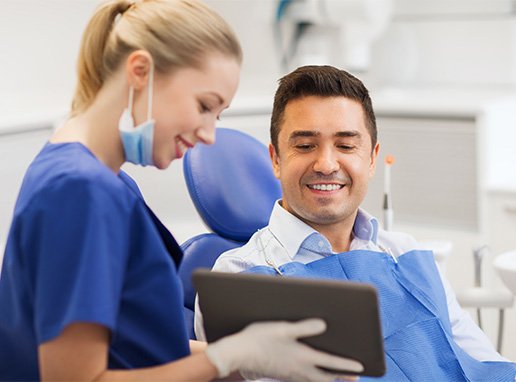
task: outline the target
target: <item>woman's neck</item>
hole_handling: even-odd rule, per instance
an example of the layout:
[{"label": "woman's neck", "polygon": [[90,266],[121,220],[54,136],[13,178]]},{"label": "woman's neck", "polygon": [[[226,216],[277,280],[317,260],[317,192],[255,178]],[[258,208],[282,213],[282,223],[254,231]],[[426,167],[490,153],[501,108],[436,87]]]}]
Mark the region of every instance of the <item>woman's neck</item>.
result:
[{"label": "woman's neck", "polygon": [[125,106],[126,101],[125,97],[119,97],[120,91],[116,92],[111,87],[105,86],[99,92],[94,101],[84,112],[80,113],[66,121],[65,124],[56,131],[50,140],[52,143],[67,142],[79,142],[83,144],[102,162],[113,171],[118,174],[124,161],[124,154],[118,128],[119,119]]}]

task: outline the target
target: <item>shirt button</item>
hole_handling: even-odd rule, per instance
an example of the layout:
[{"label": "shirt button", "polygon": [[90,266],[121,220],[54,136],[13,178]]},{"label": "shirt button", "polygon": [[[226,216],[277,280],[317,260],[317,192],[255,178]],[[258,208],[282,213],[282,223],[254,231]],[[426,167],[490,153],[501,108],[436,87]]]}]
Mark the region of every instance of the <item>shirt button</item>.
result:
[{"label": "shirt button", "polygon": [[324,245],[324,242],[323,241],[319,241],[318,244],[318,245],[321,249]]}]

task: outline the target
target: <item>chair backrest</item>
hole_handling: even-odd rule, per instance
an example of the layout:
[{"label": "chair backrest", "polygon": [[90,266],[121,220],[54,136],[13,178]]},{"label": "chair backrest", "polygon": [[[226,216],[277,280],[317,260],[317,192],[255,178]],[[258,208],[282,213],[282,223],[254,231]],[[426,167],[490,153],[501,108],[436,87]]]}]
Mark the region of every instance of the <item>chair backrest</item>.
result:
[{"label": "chair backrest", "polygon": [[184,253],[184,257],[179,270],[179,276],[183,285],[184,295],[184,314],[190,339],[195,339],[194,326],[194,316],[196,291],[191,281],[191,275],[194,270],[198,268],[211,268],[220,254],[231,249],[237,248],[245,243],[232,241],[221,237],[217,234],[210,233],[198,235],[184,242],[181,246]]},{"label": "chair backrest", "polygon": [[216,141],[213,145],[197,145],[186,153],[183,164],[184,176],[190,196],[199,214],[207,226],[213,233],[197,235],[181,245],[184,255],[179,271],[179,275],[182,281],[185,294],[185,314],[191,338],[195,338],[193,331],[193,317],[194,301],[196,292],[191,282],[191,274],[195,268],[211,268],[220,254],[228,250],[244,245],[257,230],[267,225],[275,201],[281,197],[281,190],[279,182],[274,176],[267,148],[264,144],[249,135],[239,131],[225,128],[217,128]]}]

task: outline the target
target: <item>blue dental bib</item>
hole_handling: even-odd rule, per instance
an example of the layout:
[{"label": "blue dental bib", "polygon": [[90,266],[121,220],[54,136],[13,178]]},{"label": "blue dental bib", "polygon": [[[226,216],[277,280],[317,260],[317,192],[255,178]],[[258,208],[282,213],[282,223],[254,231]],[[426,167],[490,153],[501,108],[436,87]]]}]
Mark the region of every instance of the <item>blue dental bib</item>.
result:
[{"label": "blue dental bib", "polygon": [[[378,291],[387,370],[386,374],[381,378],[361,377],[361,381],[462,381],[481,381],[514,382],[516,373],[516,363],[506,362],[480,362],[471,357],[455,343],[451,329],[445,292],[431,252],[414,250],[400,256],[395,260],[386,253],[363,250],[356,250],[330,256],[307,264],[296,262],[286,263],[278,268],[284,276],[349,280],[367,283],[376,287]],[[277,271],[273,267],[263,266],[256,266],[246,272],[277,275]]]}]

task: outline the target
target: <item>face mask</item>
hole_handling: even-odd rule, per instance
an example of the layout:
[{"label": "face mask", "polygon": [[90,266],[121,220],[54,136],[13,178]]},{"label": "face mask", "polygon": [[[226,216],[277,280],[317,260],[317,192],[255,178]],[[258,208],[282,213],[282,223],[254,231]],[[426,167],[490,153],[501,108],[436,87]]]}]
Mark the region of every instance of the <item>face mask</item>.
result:
[{"label": "face mask", "polygon": [[152,65],[149,73],[148,96],[148,101],[147,120],[135,128],[132,114],[134,89],[131,85],[129,92],[129,98],[128,107],[123,112],[119,121],[119,129],[126,161],[144,166],[150,165],[154,165],[153,158],[153,141],[155,122],[152,118],[153,73],[154,69]]}]

